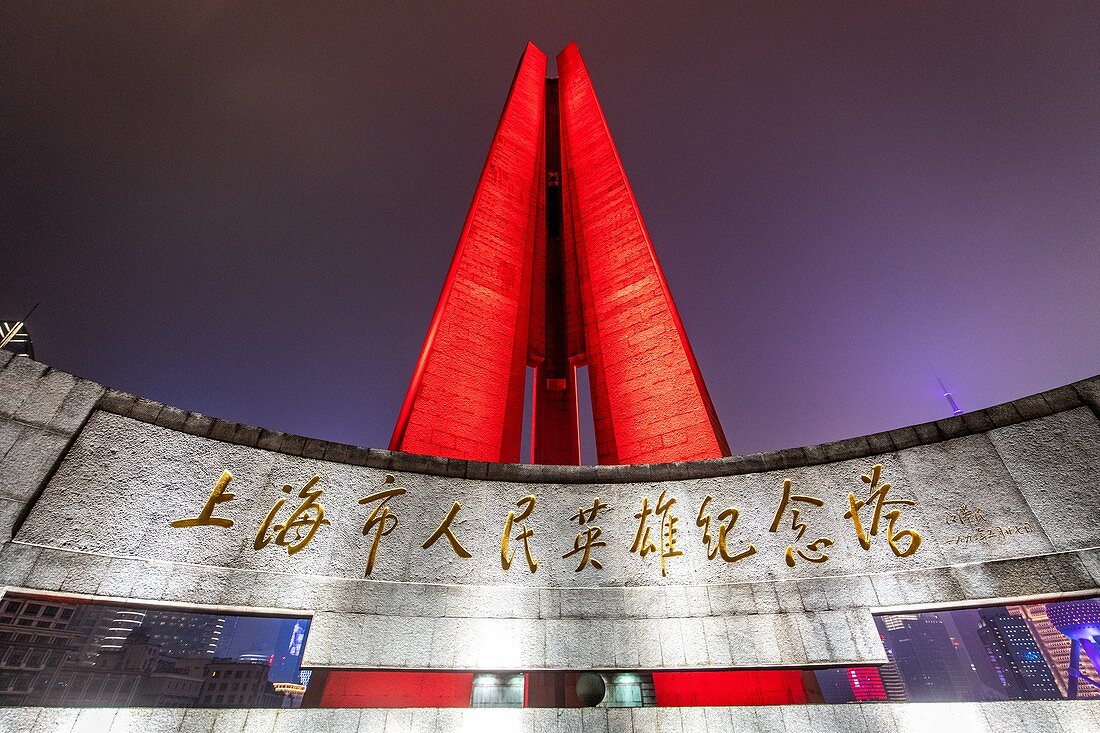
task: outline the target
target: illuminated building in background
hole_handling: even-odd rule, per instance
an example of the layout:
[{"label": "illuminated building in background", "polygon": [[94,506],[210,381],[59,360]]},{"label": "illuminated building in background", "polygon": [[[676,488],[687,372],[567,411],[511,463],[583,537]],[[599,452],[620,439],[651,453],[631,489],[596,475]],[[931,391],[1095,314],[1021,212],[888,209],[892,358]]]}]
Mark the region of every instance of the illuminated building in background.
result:
[{"label": "illuminated building in background", "polygon": [[897,664],[892,650],[886,647],[887,664],[879,666],[879,673],[887,699],[891,701],[905,701],[909,699],[908,691]]},{"label": "illuminated building in background", "polygon": [[282,696],[268,680],[269,666],[263,663],[249,663],[232,660],[215,659],[205,664],[203,671],[203,684],[197,704],[202,707],[282,707]]},{"label": "illuminated building in background", "polygon": [[956,402],[952,394],[946,387],[938,375],[936,376],[937,380],[942,392],[943,396],[947,401],[951,408],[953,417],[954,416],[962,415],[963,411]]},{"label": "illuminated building in background", "polygon": [[1025,621],[1019,617],[1008,613],[1005,609],[999,607],[979,610],[982,621],[978,632],[1010,699],[1056,699],[1060,697],[1056,683]]},{"label": "illuminated building in background", "polygon": [[854,698],[855,702],[876,701],[887,701],[887,695],[883,680],[878,669],[874,667],[852,667],[845,670],[846,677]]},{"label": "illuminated building in background", "polygon": [[632,464],[728,457],[729,449],[577,46],[572,43],[557,56],[558,79],[546,79],[546,55],[528,43],[514,79],[389,446],[393,450],[450,458],[519,463],[527,368],[533,368],[531,463],[577,465],[581,461],[577,393],[577,367],[587,367],[599,464]]},{"label": "illuminated building in background", "polygon": [[198,614],[167,610],[93,604],[81,604],[77,609],[73,624],[88,641],[80,655],[86,662],[94,664],[99,654],[116,652],[122,649],[134,632],[140,629],[145,639],[166,655],[179,658],[188,657],[203,657],[213,659],[226,622],[225,617],[212,614]]},{"label": "illuminated building in background", "polygon": [[888,655],[892,658],[905,682],[908,700],[915,702],[965,700],[969,686],[961,671],[958,652],[943,623],[935,614],[901,614],[892,616],[876,617]]},{"label": "illuminated building in background", "polygon": [[0,348],[13,352],[17,355],[34,359],[33,343],[23,321],[0,321]]},{"label": "illuminated building in background", "polygon": [[279,635],[276,641],[275,651],[271,659],[271,668],[270,679],[275,682],[297,683],[300,669],[300,659],[305,637],[308,630],[308,621],[300,619],[293,624],[287,623],[283,624]]},{"label": "illuminated building in background", "polygon": [[[1065,601],[1046,604],[1047,616],[1057,629],[1072,641],[1070,656],[1071,665],[1068,674],[1069,697],[1076,697],[1081,687],[1079,683],[1083,671],[1080,665],[1082,652],[1088,656],[1094,671],[1100,668],[1100,600],[1094,599]],[[1100,685],[1100,680],[1093,676],[1088,682],[1094,686]]]},{"label": "illuminated building in background", "polygon": [[[1079,673],[1088,679],[1096,680],[1100,678],[1091,660],[1080,648],[1073,650],[1073,641],[1056,628],[1049,618],[1047,608],[1050,604],[1025,605],[1007,606],[1009,613],[1023,618],[1040,650],[1062,696],[1069,697],[1072,679],[1070,672],[1072,667],[1071,652],[1076,651],[1078,657]],[[1100,699],[1100,688],[1090,684],[1078,685],[1076,697],[1083,699]]]}]

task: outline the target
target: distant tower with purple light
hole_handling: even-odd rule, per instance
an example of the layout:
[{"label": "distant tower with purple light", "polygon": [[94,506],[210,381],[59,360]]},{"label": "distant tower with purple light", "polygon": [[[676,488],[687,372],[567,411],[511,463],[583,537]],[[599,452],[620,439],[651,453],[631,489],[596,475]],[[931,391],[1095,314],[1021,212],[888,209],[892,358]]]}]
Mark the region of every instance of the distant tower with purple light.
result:
[{"label": "distant tower with purple light", "polygon": [[952,416],[958,416],[963,412],[957,404],[950,391],[949,392],[941,379],[937,373],[936,378],[944,396],[952,409]]},{"label": "distant tower with purple light", "polygon": [[1100,669],[1100,599],[1088,599],[1057,602],[1046,604],[1048,618],[1055,627],[1072,641],[1070,656],[1069,681],[1067,698],[1076,698],[1079,679],[1083,678],[1094,686],[1100,687],[1100,681],[1090,679],[1080,673],[1080,654],[1083,650],[1096,669]]}]

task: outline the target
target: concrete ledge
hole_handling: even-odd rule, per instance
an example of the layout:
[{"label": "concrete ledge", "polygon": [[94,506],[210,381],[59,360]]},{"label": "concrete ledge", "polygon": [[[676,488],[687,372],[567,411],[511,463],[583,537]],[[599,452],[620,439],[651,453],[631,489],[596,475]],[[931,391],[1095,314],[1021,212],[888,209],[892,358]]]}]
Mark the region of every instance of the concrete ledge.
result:
[{"label": "concrete ledge", "polygon": [[[341,668],[448,669],[663,669],[866,664],[885,662],[871,613],[1059,599],[1095,595],[1100,585],[1100,549],[894,573],[691,586],[551,588],[392,583],[317,575],[296,575],[101,556],[9,542],[0,555],[0,585],[110,599],[131,599],[188,608],[222,609],[262,608],[313,616],[306,652],[307,666]],[[510,640],[508,644],[487,643],[485,639]],[[573,642],[582,636],[589,641],[579,647]]]},{"label": "concrete ledge", "polygon": [[[862,576],[836,576],[703,585],[550,587],[385,582],[314,574],[301,575],[97,555],[12,542],[0,548],[0,586],[115,598],[129,598],[179,604],[237,608],[255,606],[307,612],[322,611],[340,614],[371,614],[404,618],[481,618],[563,620],[589,618],[647,620],[783,613],[797,614],[830,611],[901,609],[1001,603],[1013,598],[1053,598],[1096,594],[1100,589],[1100,549],[1018,558],[941,568],[926,568]],[[276,581],[286,584],[286,577],[293,577],[294,594],[282,594]]]}]

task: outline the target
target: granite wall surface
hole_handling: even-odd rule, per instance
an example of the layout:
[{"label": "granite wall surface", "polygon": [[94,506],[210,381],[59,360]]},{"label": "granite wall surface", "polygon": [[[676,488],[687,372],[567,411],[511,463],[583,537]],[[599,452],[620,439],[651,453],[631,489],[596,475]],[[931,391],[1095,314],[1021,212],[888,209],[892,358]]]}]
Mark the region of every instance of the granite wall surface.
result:
[{"label": "granite wall surface", "polygon": [[[504,465],[425,457],[328,443],[206,417],[105,388],[0,351],[0,531],[0,582],[10,587],[170,604],[270,610],[313,616],[304,666],[487,669],[673,668],[874,663],[885,661],[871,611],[1014,598],[1090,594],[1100,586],[1100,377],[943,421],[816,446],[718,460],[646,466],[569,467]],[[270,525],[288,520],[312,478],[328,522],[295,554],[273,540],[256,548],[264,519],[281,499]],[[875,464],[882,467],[878,484],[891,483],[888,499],[914,502],[886,505],[879,533],[864,550],[848,517],[849,494],[866,501]],[[676,554],[660,562],[661,552],[631,553],[644,507],[655,509],[662,496],[676,522]],[[729,562],[709,555],[698,510],[709,496],[711,551],[715,551],[720,512],[734,507],[740,514],[726,537],[728,554],[755,553]],[[223,470],[234,475],[225,490],[236,497],[215,506],[211,515],[232,521],[232,526],[172,527],[172,521],[198,516]],[[370,577],[364,577],[375,532],[363,532],[379,502],[358,503],[376,491],[405,489],[392,498]],[[525,495],[537,498],[533,511],[511,533],[512,566],[502,569],[501,539],[507,515]],[[602,566],[576,570],[582,553],[565,556],[596,525],[601,532],[592,555]],[[456,503],[461,505],[450,528],[469,558],[460,557],[445,537],[421,547]],[[597,498],[607,507],[582,525],[576,513]],[[776,520],[786,480],[792,494],[823,502],[794,501]],[[519,537],[525,525],[538,570],[530,572]],[[891,550],[885,513],[894,510],[898,553]],[[661,516],[649,514],[650,540],[660,548]],[[908,531],[921,534],[920,547],[911,554]],[[858,511],[869,530],[873,504]]]}]

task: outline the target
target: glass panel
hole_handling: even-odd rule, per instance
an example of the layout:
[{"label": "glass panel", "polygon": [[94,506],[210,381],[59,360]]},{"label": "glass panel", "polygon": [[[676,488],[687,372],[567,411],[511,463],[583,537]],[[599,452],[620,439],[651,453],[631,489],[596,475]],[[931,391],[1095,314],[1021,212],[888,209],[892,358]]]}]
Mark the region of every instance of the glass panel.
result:
[{"label": "glass panel", "polygon": [[[298,707],[306,689],[299,663],[310,620],[301,618],[238,616],[133,605],[100,604],[47,596],[23,597],[7,597],[2,607],[11,612],[0,619],[0,706],[132,706],[179,707],[230,705],[237,707]],[[213,680],[232,674],[242,681],[234,693],[225,695],[225,685],[215,693]],[[37,622],[34,636],[11,632],[41,617],[52,620]]]},{"label": "glass panel", "polygon": [[1100,599],[1095,598],[879,616],[875,620],[890,663],[880,668],[882,682],[891,700],[934,701],[1034,700],[1067,698],[1100,699],[1100,645]]}]

